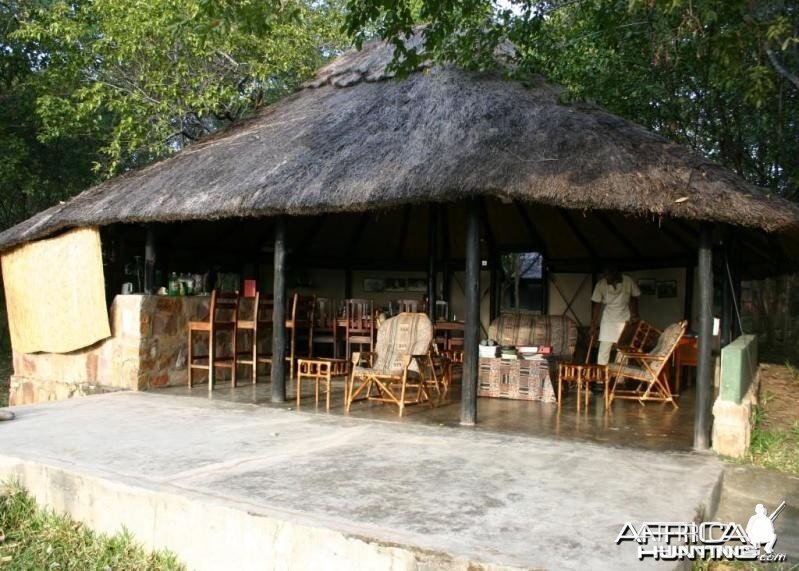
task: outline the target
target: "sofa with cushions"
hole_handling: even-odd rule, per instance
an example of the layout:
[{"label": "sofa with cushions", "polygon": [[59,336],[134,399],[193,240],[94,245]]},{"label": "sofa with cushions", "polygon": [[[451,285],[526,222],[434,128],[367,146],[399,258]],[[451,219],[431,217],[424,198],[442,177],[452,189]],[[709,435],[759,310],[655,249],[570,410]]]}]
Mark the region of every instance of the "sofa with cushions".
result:
[{"label": "sofa with cushions", "polygon": [[478,386],[478,396],[555,402],[555,396],[552,385],[556,361],[572,361],[577,343],[578,333],[576,322],[565,316],[540,315],[522,312],[502,312],[489,326],[489,339],[502,346],[550,346],[552,350],[551,358],[546,360],[506,361],[500,359],[480,358]]},{"label": "sofa with cushions", "polygon": [[577,343],[578,335],[578,330],[576,322],[567,316],[555,315],[543,315],[521,312],[503,312],[490,323],[488,338],[503,346],[552,346],[552,357],[560,361],[567,361],[572,360]]}]

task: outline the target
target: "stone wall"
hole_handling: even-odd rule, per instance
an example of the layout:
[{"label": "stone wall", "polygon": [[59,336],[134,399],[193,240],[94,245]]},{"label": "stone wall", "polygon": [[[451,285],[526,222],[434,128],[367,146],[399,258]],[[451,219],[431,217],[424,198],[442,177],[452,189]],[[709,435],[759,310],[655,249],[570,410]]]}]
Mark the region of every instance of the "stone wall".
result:
[{"label": "stone wall", "polygon": [[44,353],[24,354],[13,351],[14,373],[11,378],[9,403],[15,405],[49,401],[118,390],[145,390],[161,386],[180,385],[187,383],[187,344],[186,321],[193,319],[205,318],[208,313],[209,297],[177,297],[134,295],[119,295],[114,299],[110,314],[112,336],[89,347],[65,354]]},{"label": "stone wall", "polygon": [[718,396],[713,406],[714,418],[712,436],[713,449],[719,454],[735,458],[742,458],[746,456],[751,442],[752,422],[752,409],[757,403],[758,374],[757,337],[752,335],[743,335],[723,348],[721,354],[721,376]]}]

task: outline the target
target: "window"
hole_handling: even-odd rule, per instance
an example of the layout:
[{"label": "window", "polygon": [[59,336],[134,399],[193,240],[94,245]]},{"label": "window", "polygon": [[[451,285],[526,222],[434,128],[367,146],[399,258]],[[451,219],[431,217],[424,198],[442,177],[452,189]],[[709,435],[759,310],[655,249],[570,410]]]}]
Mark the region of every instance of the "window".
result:
[{"label": "window", "polygon": [[545,272],[543,256],[537,252],[512,252],[502,254],[500,258],[501,266],[500,305],[502,310],[515,309],[545,313],[544,297],[545,293]]}]

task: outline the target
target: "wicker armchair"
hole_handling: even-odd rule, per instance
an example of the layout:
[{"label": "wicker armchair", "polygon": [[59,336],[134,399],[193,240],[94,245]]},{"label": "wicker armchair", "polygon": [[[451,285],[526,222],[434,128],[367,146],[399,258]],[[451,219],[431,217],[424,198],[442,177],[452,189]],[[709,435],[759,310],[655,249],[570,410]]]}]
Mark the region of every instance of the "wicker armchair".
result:
[{"label": "wicker armchair", "polygon": [[431,402],[430,391],[431,387],[440,394],[439,381],[436,375],[437,368],[431,358],[433,327],[427,315],[420,313],[402,313],[385,321],[378,330],[376,347],[374,353],[356,352],[352,354],[352,370],[346,393],[346,409],[348,413],[354,401],[366,399],[398,405],[399,416],[403,416],[405,405]]},{"label": "wicker armchair", "polygon": [[[665,373],[666,367],[675,349],[685,333],[687,322],[682,321],[671,325],[664,330],[658,339],[654,348],[648,352],[627,352],[619,349],[616,362],[608,365],[610,374],[615,380],[610,396],[610,404],[616,398],[637,400],[643,405],[645,401],[670,402],[677,409],[677,404],[671,392]],[[623,380],[635,386],[631,389],[621,388]]]}]

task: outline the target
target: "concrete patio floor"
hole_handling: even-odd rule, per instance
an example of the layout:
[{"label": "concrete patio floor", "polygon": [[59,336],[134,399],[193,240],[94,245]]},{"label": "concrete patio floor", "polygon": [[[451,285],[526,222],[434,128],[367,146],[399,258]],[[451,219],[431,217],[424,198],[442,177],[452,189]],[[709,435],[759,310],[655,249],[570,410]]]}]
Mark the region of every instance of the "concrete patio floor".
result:
[{"label": "concrete patio floor", "polygon": [[471,429],[310,414],[278,408],[149,393],[117,393],[16,408],[17,420],[1,424],[0,476],[16,476],[39,500],[69,513],[102,531],[117,531],[123,524],[148,546],[171,548],[192,569],[616,569],[640,566],[632,546],[613,544],[624,521],[691,521],[714,513],[723,466],[714,456],[684,452],[658,452]]},{"label": "concrete patio floor", "polygon": [[[606,415],[601,394],[592,396],[590,406],[577,413],[575,391],[567,395],[561,408],[554,403],[494,398],[478,398],[478,423],[481,429],[549,438],[561,438],[654,450],[675,451],[691,451],[693,443],[694,409],[695,390],[691,387],[683,390],[677,410],[669,404],[649,402],[644,406],[635,401],[617,400]],[[416,405],[407,407],[403,418],[398,418],[396,407],[362,401],[353,404],[349,417],[459,427],[460,403],[460,387],[457,382],[439,406]],[[177,386],[155,389],[153,392],[271,407],[271,384],[267,381],[259,381],[256,385],[240,381],[235,389],[228,381],[218,382],[210,396],[207,383],[197,384],[193,387]],[[302,385],[301,411],[326,414],[324,396],[320,394],[320,405],[316,406],[313,392],[313,384],[306,381]],[[344,415],[344,379],[336,377],[333,381],[330,414]],[[296,407],[296,384],[290,381],[287,385],[288,403],[278,408]]]}]

